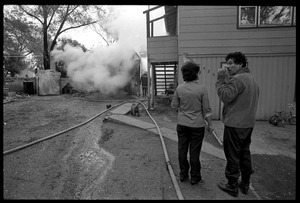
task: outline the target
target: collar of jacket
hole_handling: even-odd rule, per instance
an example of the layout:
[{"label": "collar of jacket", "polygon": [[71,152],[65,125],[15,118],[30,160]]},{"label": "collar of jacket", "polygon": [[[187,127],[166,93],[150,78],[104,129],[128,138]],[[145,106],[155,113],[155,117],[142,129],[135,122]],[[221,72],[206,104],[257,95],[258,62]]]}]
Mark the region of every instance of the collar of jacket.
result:
[{"label": "collar of jacket", "polygon": [[247,67],[241,67],[241,69],[237,71],[236,75],[237,74],[244,73],[250,73],[250,69]]},{"label": "collar of jacket", "polygon": [[245,73],[250,73],[250,69],[247,67],[241,67],[241,69],[240,69],[235,73],[237,74],[232,75],[228,75],[230,76],[226,79],[228,80],[232,78],[234,76],[238,74]]}]

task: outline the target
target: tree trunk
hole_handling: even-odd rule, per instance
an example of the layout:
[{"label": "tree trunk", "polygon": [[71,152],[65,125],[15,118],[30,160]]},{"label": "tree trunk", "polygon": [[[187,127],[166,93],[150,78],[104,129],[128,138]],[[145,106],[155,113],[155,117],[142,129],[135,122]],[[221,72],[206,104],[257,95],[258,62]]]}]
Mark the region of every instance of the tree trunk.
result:
[{"label": "tree trunk", "polygon": [[43,58],[44,66],[44,70],[46,70],[50,69],[50,60],[48,48],[47,31],[47,17],[48,15],[47,10],[47,6],[43,6],[43,13],[44,17],[43,28],[43,35],[44,51]]},{"label": "tree trunk", "polygon": [[48,42],[47,37],[47,30],[46,28],[46,32],[44,28],[43,33],[44,31],[44,41],[43,39],[44,43],[44,59],[43,57],[44,61],[43,60],[44,64],[44,68],[45,70],[50,69],[50,61],[48,49],[48,45],[47,40]]}]

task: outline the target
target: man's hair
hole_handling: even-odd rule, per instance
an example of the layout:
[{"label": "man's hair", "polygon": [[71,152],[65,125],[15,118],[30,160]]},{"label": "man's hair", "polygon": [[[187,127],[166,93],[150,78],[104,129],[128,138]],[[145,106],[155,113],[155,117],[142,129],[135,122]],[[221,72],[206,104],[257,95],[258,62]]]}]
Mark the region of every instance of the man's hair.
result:
[{"label": "man's hair", "polygon": [[188,62],[184,64],[181,68],[182,76],[184,81],[192,81],[198,79],[198,73],[200,70],[200,69],[199,65],[196,64],[192,62]]},{"label": "man's hair", "polygon": [[233,59],[234,63],[237,64],[242,64],[242,67],[246,67],[247,62],[247,58],[245,56],[242,52],[232,52],[234,53],[230,53],[225,57],[226,63],[230,58]]}]

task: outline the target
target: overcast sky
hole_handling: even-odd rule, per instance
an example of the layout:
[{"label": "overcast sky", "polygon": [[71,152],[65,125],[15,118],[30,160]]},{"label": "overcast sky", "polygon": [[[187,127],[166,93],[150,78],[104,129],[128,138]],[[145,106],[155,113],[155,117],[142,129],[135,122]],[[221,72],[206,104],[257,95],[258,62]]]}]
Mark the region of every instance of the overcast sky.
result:
[{"label": "overcast sky", "polygon": [[[120,34],[123,39],[125,38],[136,46],[146,46],[146,15],[142,12],[148,9],[148,5],[123,5],[119,6],[113,6],[117,10],[115,10],[118,14],[119,18],[117,18],[117,22],[114,23],[120,33]],[[65,35],[70,37],[75,40],[84,45],[89,49],[92,49],[98,46],[106,46],[106,44],[100,36],[92,29],[87,27],[88,28],[79,28],[75,30],[71,30],[65,34]],[[162,9],[157,9],[157,12],[151,13],[151,20],[156,16],[160,16],[164,14]],[[164,27],[163,20],[160,26]],[[154,29],[157,31],[159,29]]]}]

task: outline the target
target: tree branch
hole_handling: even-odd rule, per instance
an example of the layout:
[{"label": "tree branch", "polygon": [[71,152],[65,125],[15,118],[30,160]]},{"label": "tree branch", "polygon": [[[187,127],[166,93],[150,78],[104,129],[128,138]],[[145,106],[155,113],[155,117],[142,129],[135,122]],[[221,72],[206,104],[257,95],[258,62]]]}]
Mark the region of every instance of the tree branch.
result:
[{"label": "tree branch", "polygon": [[23,11],[28,15],[36,19],[42,24],[43,24],[42,20],[41,20],[36,16],[32,14],[27,11],[20,5],[21,6],[19,6],[22,11]]},{"label": "tree branch", "polygon": [[[67,16],[74,12],[79,6],[78,4],[77,6],[76,6],[71,10],[70,10],[69,14],[67,11]],[[67,7],[69,8],[69,6]],[[68,9],[68,10],[69,10],[70,9]]]},{"label": "tree branch", "polygon": [[53,50],[56,44],[56,41],[58,37],[61,33],[60,32],[63,27],[66,20],[69,15],[68,12],[70,7],[68,4],[66,12],[57,31],[53,41],[52,42],[51,46],[50,47],[50,51]]},{"label": "tree branch", "polygon": [[101,36],[104,41],[106,42],[107,46],[109,46],[109,43],[108,42],[101,33],[99,33],[96,29],[92,27],[92,28],[97,34]]},{"label": "tree branch", "polygon": [[58,4],[53,10],[53,12],[50,18],[49,22],[47,26],[47,30],[48,29],[50,25],[52,20],[53,20],[53,18],[55,15],[56,10],[60,7],[59,6]]},{"label": "tree branch", "polygon": [[71,29],[75,29],[81,27],[93,24],[99,21],[92,21],[94,22],[86,23],[81,25],[75,26],[70,27],[63,30],[58,34],[60,34],[66,31]]}]

